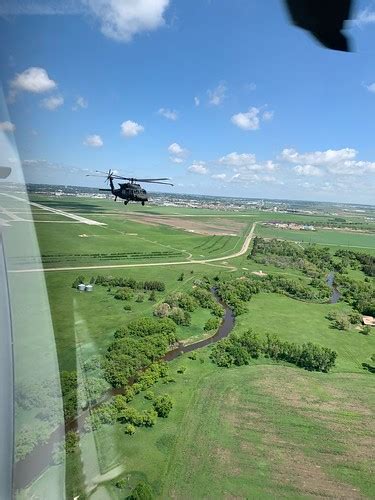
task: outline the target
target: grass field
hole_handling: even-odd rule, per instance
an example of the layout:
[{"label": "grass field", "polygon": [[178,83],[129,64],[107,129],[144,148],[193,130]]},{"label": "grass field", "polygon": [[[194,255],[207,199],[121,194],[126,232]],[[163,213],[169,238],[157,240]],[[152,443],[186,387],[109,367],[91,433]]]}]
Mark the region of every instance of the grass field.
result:
[{"label": "grass field", "polygon": [[306,231],[295,231],[272,228],[271,227],[258,225],[256,231],[256,235],[268,238],[277,238],[289,240],[298,241],[305,243],[314,243],[336,247],[341,247],[352,248],[356,250],[360,250],[362,249],[367,252],[374,253],[375,251],[375,234],[368,234],[351,232],[328,230]]},{"label": "grass field", "polygon": [[[168,419],[160,419],[154,429],[142,429],[133,436],[125,436],[121,426],[106,426],[96,433],[94,442],[88,434],[80,444],[89,489],[94,499],[113,498],[124,498],[130,489],[120,490],[113,485],[120,478],[125,478],[130,488],[140,480],[147,480],[152,486],[157,498],[273,498],[277,497],[300,498],[372,498],[374,494],[371,459],[374,442],[374,385],[369,374],[332,373],[328,375],[311,373],[295,368],[272,364],[259,364],[233,369],[219,369],[209,362],[206,350],[201,352],[195,361],[183,357],[170,364],[177,381],[173,384],[155,386],[155,392],[161,394],[167,392],[174,398],[175,405]],[[41,489],[48,491],[48,483],[54,473],[52,468],[30,491]],[[134,405],[140,408],[148,408],[150,404],[139,395]],[[183,375],[175,374],[181,363],[188,367]]]},{"label": "grass field", "polygon": [[[170,363],[170,373],[177,381],[166,385],[158,382],[153,389],[158,394],[170,393],[175,403],[168,419],[160,418],[152,429],[139,428],[134,436],[126,436],[121,425],[105,426],[95,433],[82,435],[80,450],[88,495],[95,500],[125,498],[137,481],[146,480],[153,488],[156,498],[192,499],[215,498],[374,498],[372,458],[374,443],[375,384],[373,375],[363,370],[361,363],[368,362],[375,351],[375,335],[364,336],[356,329],[344,332],[333,329],[326,316],[329,311],[351,309],[345,304],[316,304],[297,301],[281,295],[261,293],[252,298],[248,305],[248,312],[236,319],[235,331],[242,331],[251,327],[260,334],[275,333],[283,339],[300,343],[309,341],[329,347],[338,353],[336,367],[329,374],[311,373],[295,367],[261,358],[247,366],[229,369],[219,368],[209,360],[210,347],[200,350],[195,361],[184,355]],[[35,224],[46,267],[185,261],[229,255],[239,250],[253,222],[265,220],[316,221],[318,216],[265,213],[251,209],[236,213],[181,208],[130,205],[126,207],[103,200],[33,196],[34,201],[106,224],[101,226],[78,223],[58,215],[32,208],[35,219],[46,221]],[[255,270],[303,277],[300,271],[260,265],[242,256],[210,264],[191,264],[121,269],[99,269],[45,273],[53,322],[60,369],[75,370],[79,359],[86,359],[93,354],[105,352],[116,328],[139,316],[150,316],[155,305],[145,292],[143,302],[130,301],[132,311],[124,311],[125,302],[114,299],[107,287],[95,286],[93,293],[80,293],[70,286],[78,274],[84,274],[87,281],[94,275],[126,276],[138,280],[162,280],[166,285],[166,292],[157,292],[157,302],[174,290],[190,290],[194,279],[224,273],[236,277]],[[375,253],[375,236],[370,234],[322,230],[311,232],[277,230],[257,224],[257,235],[329,245],[333,250],[342,246]],[[208,225],[205,220],[222,218],[243,225],[236,236],[199,234],[168,225],[139,223],[140,214],[186,218],[189,224]],[[208,310],[198,309],[193,313],[191,327],[178,327],[179,340],[196,340],[202,336],[204,324],[209,316]],[[25,493],[25,498],[48,496],[49,486],[55,479],[56,469],[52,466]],[[140,409],[151,408],[141,392],[131,404]],[[13,200],[7,208],[22,217],[21,207]],[[127,487],[121,491],[114,485],[119,478],[127,480]],[[349,271],[353,278],[364,279],[362,271]],[[188,367],[184,374],[176,373],[180,365]],[[181,273],[185,273],[183,281],[177,281]],[[36,361],[30,356],[30,367]],[[43,369],[42,358],[37,369]]]}]

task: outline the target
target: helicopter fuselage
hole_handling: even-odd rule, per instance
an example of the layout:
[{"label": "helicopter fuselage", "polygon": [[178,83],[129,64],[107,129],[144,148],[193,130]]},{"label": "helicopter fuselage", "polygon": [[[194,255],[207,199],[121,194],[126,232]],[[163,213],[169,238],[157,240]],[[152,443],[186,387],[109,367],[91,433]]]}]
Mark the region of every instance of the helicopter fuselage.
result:
[{"label": "helicopter fuselage", "polygon": [[141,187],[140,184],[132,183],[122,183],[124,184],[119,184],[119,188],[113,188],[112,193],[116,198],[120,198],[126,201],[126,202],[130,201],[141,202],[143,205],[148,199],[146,190]]}]

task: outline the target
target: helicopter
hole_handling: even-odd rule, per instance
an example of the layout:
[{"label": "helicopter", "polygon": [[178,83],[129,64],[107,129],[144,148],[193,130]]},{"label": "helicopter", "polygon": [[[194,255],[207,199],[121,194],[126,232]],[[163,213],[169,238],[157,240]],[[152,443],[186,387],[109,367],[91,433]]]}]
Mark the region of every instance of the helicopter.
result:
[{"label": "helicopter", "polygon": [[[97,176],[101,177],[106,176],[106,182],[109,182],[110,189],[105,189],[99,188],[99,191],[110,192],[115,196],[114,201],[117,201],[117,197],[124,200],[124,204],[127,205],[130,201],[141,202],[143,207],[148,200],[147,192],[138,182],[148,183],[168,185],[173,186],[173,183],[163,182],[169,180],[169,178],[162,178],[142,179],[119,176],[110,169],[108,172],[96,171],[96,174],[87,174],[87,176]],[[128,181],[123,183],[118,183],[119,188],[116,188],[113,181],[118,179]]]}]

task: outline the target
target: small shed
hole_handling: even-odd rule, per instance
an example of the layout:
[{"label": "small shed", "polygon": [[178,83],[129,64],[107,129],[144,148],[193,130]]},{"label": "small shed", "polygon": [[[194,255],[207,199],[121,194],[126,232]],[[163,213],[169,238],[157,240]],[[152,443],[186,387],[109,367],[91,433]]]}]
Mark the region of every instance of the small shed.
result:
[{"label": "small shed", "polygon": [[86,287],[84,283],[83,285],[82,283],[78,285],[78,290],[81,291],[85,291]]},{"label": "small shed", "polygon": [[93,286],[92,284],[89,284],[85,285],[85,291],[90,292],[94,291],[93,290]]}]

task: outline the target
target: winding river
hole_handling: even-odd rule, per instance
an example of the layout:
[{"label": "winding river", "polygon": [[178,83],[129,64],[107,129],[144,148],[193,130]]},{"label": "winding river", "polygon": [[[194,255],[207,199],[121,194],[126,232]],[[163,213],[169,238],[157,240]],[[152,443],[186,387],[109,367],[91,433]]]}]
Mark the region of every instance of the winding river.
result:
[{"label": "winding river", "polygon": [[[52,465],[52,453],[55,445],[64,439],[64,434],[69,431],[76,431],[82,428],[86,418],[91,411],[116,395],[124,393],[125,388],[115,389],[111,387],[102,397],[99,401],[83,411],[74,419],[64,425],[63,423],[52,433],[47,442],[34,448],[34,450],[23,459],[15,463],[14,468],[14,489],[20,489],[25,488],[33,481],[39,477],[45,469]],[[222,305],[225,311],[223,319],[219,327],[214,335],[208,338],[186,345],[181,344],[165,354],[162,360],[169,362],[175,359],[182,354],[190,352],[207,346],[227,337],[234,327],[235,321],[235,316],[229,306],[220,300],[216,293],[215,289],[210,289],[216,301]]]}]

